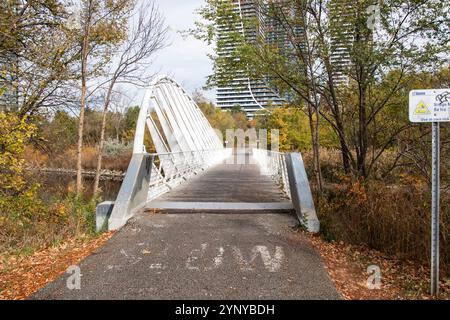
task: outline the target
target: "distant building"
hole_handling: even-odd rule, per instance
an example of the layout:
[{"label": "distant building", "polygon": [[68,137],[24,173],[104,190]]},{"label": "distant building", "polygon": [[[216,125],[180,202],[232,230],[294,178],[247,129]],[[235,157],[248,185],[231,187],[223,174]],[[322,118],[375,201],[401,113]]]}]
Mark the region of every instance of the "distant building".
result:
[{"label": "distant building", "polygon": [[329,5],[329,17],[331,41],[331,65],[332,67],[334,80],[339,84],[347,83],[349,79],[348,73],[351,62],[350,53],[354,39],[354,32],[356,12],[355,0],[330,0]]},{"label": "distant building", "polygon": [[[284,101],[274,88],[270,88],[267,79],[252,79],[247,75],[245,71],[240,71],[233,75],[231,83],[227,86],[218,86],[217,91],[217,105],[224,110],[229,110],[238,107],[242,108],[246,112],[248,117],[253,118],[255,115],[268,107],[277,107],[283,105]],[[280,39],[279,34],[280,30],[274,25],[273,21],[269,21],[263,16],[260,5],[258,1],[232,0],[224,0],[229,2],[234,5],[235,12],[239,14],[241,21],[235,27],[238,32],[242,32],[246,41],[250,43],[255,43],[259,40],[275,42]],[[226,44],[220,48],[218,53],[219,57],[226,57],[235,49],[235,45],[230,38],[230,33],[229,26],[218,24],[218,38]],[[246,27],[243,22],[247,19],[251,19],[258,22],[257,26],[253,28]],[[220,73],[224,71],[219,68],[216,73],[216,77],[220,79]],[[229,38],[229,43],[226,42]]]},{"label": "distant building", "polygon": [[16,80],[14,76],[12,71],[14,65],[17,65],[17,58],[10,55],[4,55],[0,57],[0,111],[9,111],[18,109],[19,100],[19,96],[18,92],[17,85],[15,85]]},{"label": "distant building", "polygon": [[[19,103],[19,95],[17,83],[17,72],[13,72],[18,65],[18,60],[17,56],[9,51],[3,47],[1,47],[0,54],[0,111],[9,110],[17,110]],[[2,2],[0,5],[0,10],[7,10],[7,8],[14,10],[19,10],[20,2],[16,0],[14,1]]]}]

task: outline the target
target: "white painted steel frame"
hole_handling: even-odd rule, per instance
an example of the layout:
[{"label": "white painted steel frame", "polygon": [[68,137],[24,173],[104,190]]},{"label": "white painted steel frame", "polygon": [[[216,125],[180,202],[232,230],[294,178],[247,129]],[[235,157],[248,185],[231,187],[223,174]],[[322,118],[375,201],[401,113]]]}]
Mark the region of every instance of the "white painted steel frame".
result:
[{"label": "white painted steel frame", "polygon": [[[208,121],[194,101],[178,83],[169,77],[163,75],[157,77],[150,85],[146,92],[142,103],[138,120],[134,145],[134,153],[145,153],[144,138],[146,124],[156,148],[157,153],[164,153],[211,150],[223,148],[223,144]],[[156,119],[160,126],[156,123]]]},{"label": "white painted steel frame", "polygon": [[148,201],[152,200],[207,168],[220,162],[231,155],[231,149],[225,149],[222,142],[201,111],[194,101],[178,83],[164,74],[155,78],[146,91],[139,113],[134,144],[134,154],[146,153],[146,149],[144,144],[145,126],[149,131],[157,153],[153,155]]},{"label": "white painted steel frame", "polygon": [[262,174],[270,176],[275,180],[282,186],[283,190],[288,197],[291,198],[291,194],[286,162],[286,154],[262,149],[258,149],[254,148],[252,152],[254,158],[261,168]]}]

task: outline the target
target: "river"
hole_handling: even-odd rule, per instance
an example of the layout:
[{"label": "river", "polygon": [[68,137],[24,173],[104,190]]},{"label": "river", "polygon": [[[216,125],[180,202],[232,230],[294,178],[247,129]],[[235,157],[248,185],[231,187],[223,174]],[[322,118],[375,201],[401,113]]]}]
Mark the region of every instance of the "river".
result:
[{"label": "river", "polygon": [[[76,176],[70,174],[50,173],[41,173],[35,179],[41,186],[40,191],[41,197],[45,200],[50,200],[55,197],[63,198],[75,190],[76,182]],[[123,181],[108,179],[103,179],[100,181],[101,195],[101,201],[115,201]],[[93,194],[94,177],[83,177],[84,189],[84,195],[88,200]]]}]

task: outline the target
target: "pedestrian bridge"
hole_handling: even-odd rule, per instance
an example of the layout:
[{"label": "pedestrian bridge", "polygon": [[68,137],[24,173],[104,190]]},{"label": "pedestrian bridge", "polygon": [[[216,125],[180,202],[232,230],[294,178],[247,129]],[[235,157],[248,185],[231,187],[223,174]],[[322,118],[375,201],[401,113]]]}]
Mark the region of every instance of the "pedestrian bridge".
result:
[{"label": "pedestrian bridge", "polygon": [[[159,76],[152,83],[147,90],[141,106],[135,137],[133,155],[119,194],[115,202],[108,202],[100,204],[97,210],[97,229],[119,230],[136,214],[145,211],[172,213],[204,213],[208,214],[221,213],[295,213],[299,221],[312,233],[320,231],[309,184],[301,155],[297,153],[289,154],[266,150],[263,142],[266,138],[260,135],[258,144],[248,143],[248,138],[226,147],[220,133],[213,129],[195,102],[178,83],[166,76]],[[144,141],[147,129],[157,153],[147,153]]]}]

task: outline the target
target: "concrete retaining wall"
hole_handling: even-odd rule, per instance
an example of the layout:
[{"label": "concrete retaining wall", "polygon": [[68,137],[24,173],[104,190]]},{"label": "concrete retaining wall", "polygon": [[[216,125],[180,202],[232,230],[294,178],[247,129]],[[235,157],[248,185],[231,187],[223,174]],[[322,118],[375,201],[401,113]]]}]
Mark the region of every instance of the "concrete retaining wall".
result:
[{"label": "concrete retaining wall", "polygon": [[301,223],[303,223],[310,233],[318,233],[320,230],[320,223],[317,216],[309,182],[301,154],[297,153],[291,153],[286,155],[286,162],[289,179],[292,201],[297,215]]},{"label": "concrete retaining wall", "polygon": [[125,225],[129,218],[131,218],[135,212],[145,206],[148,195],[151,171],[153,160],[153,156],[148,154],[134,154],[131,160],[124,180],[116,200],[110,217],[108,223],[108,230],[115,230],[119,229]]}]

